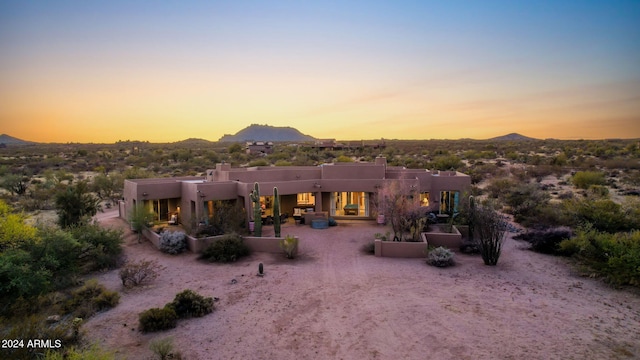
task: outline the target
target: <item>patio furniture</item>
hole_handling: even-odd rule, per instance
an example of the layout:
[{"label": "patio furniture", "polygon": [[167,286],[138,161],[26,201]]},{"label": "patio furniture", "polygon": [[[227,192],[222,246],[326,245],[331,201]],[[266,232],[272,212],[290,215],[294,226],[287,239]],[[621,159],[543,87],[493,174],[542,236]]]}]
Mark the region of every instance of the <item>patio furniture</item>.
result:
[{"label": "patio furniture", "polygon": [[359,209],[358,204],[348,204],[343,208],[345,215],[358,215],[358,211]]}]

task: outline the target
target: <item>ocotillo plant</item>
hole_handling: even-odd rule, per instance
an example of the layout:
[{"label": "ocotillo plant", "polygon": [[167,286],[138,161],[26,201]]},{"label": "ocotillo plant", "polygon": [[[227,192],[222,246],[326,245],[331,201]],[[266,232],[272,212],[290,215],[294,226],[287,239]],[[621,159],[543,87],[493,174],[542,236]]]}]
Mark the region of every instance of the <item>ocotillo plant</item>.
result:
[{"label": "ocotillo plant", "polygon": [[262,221],[261,223],[262,215],[262,211],[260,201],[259,183],[258,185],[257,181],[254,185],[254,190],[250,194],[250,198],[253,203],[254,209],[254,236],[261,237],[262,231]]},{"label": "ocotillo plant", "polygon": [[280,200],[277,187],[274,187],[273,191],[274,195],[274,204],[273,208],[274,224],[274,230],[276,238],[281,236],[280,210]]}]

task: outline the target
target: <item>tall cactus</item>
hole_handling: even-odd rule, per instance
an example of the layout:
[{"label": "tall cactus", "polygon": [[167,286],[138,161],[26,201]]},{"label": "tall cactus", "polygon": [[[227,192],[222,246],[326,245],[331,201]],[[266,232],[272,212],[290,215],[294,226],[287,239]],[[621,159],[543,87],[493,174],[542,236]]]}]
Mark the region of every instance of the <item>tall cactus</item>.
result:
[{"label": "tall cactus", "polygon": [[469,214],[468,218],[469,224],[468,223],[469,229],[469,237],[472,242],[474,240],[474,236],[475,214],[475,203],[474,196],[470,194],[469,199]]},{"label": "tall cactus", "polygon": [[258,185],[257,181],[254,185],[254,188],[250,194],[250,198],[253,203],[254,209],[254,236],[261,237],[262,233],[262,211],[260,201],[259,183]]},{"label": "tall cactus", "polygon": [[274,219],[274,230],[276,238],[281,236],[280,208],[280,200],[277,187],[274,187],[273,191],[274,197],[273,213]]}]

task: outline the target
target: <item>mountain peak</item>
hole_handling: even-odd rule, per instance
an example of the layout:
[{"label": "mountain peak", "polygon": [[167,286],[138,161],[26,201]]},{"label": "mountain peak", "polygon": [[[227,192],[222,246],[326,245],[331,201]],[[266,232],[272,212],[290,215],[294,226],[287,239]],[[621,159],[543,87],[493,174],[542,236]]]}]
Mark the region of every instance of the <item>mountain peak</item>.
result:
[{"label": "mountain peak", "polygon": [[6,134],[1,134],[0,137],[0,144],[4,144],[4,146],[17,146],[32,145],[36,144],[33,142],[27,141],[10,136]]},{"label": "mountain peak", "polygon": [[487,140],[496,141],[528,141],[537,140],[537,139],[529,137],[516,133],[512,133],[505,135],[492,138],[491,138]]},{"label": "mountain peak", "polygon": [[224,142],[262,141],[311,141],[315,140],[313,137],[303,134],[295,128],[289,127],[278,127],[267,125],[252,124],[233,135],[226,134],[218,140]]}]

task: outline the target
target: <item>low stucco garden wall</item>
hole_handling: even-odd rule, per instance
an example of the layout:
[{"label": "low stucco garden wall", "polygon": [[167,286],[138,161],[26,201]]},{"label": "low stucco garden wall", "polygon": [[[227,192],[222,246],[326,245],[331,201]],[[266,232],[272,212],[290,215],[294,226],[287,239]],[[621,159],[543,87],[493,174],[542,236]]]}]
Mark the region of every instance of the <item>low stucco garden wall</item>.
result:
[{"label": "low stucco garden wall", "polygon": [[380,257],[412,258],[417,258],[426,257],[427,244],[424,240],[419,242],[405,242],[383,241],[379,239],[375,239],[375,256]]},{"label": "low stucco garden wall", "polygon": [[[280,248],[279,241],[283,239],[282,237],[257,237],[247,236],[243,238],[245,243],[252,252],[281,253],[284,251]],[[187,235],[186,238],[188,250],[194,253],[202,253],[210,244],[223,237],[225,235],[200,238],[198,238]],[[150,241],[158,250],[160,246],[160,235],[155,232],[152,229],[146,228],[142,230],[142,236]],[[293,255],[297,254],[297,246]],[[298,236],[294,237],[299,240]]]},{"label": "low stucco garden wall", "polygon": [[451,232],[447,232],[446,229],[449,225],[430,225],[430,231],[422,234],[426,235],[426,241],[430,247],[438,247],[442,246],[451,249],[459,249],[462,244],[462,236],[460,232],[456,226],[452,226]]},{"label": "low stucco garden wall", "polygon": [[[253,252],[281,253],[284,251],[280,248],[279,241],[283,239],[282,237],[254,237],[248,236],[243,238],[245,243],[249,248]],[[187,246],[190,252],[201,253],[212,243],[224,236],[224,235],[220,236],[216,236],[203,238],[198,238],[187,236]],[[296,247],[295,253],[297,253],[297,249]]]},{"label": "low stucco garden wall", "polygon": [[382,257],[411,258],[422,258],[427,256],[427,247],[444,247],[455,250],[459,249],[462,244],[462,235],[455,225],[452,227],[451,232],[447,232],[446,225],[431,225],[429,232],[421,233],[421,242],[405,242],[383,241],[379,239],[375,239],[375,256]]}]

